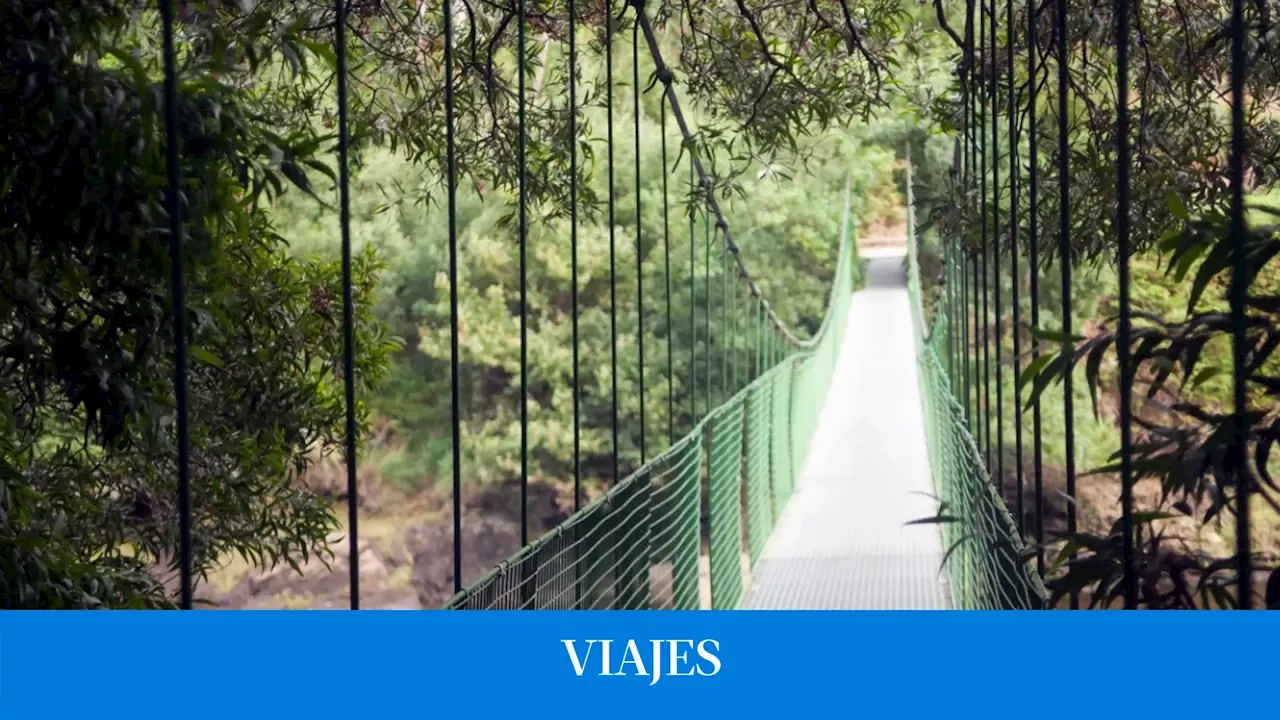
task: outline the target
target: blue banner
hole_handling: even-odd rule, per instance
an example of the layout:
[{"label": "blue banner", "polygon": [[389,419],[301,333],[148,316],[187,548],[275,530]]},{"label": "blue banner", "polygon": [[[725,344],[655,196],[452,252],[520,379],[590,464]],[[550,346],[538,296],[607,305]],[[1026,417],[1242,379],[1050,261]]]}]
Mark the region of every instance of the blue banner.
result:
[{"label": "blue banner", "polygon": [[[1274,650],[1280,637],[1280,613],[975,612],[260,612],[0,612],[0,718],[251,718],[508,717],[695,717],[875,717],[1075,718],[1126,711],[1182,717],[1229,710],[1270,717],[1266,689],[1274,679]],[[1254,688],[1250,701],[1231,688]],[[1230,681],[1184,681],[1202,675]]]}]

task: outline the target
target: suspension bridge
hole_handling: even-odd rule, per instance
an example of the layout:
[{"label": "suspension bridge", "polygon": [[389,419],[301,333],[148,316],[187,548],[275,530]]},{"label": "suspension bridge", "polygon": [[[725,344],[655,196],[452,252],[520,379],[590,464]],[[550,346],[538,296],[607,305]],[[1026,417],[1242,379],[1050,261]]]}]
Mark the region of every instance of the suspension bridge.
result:
[{"label": "suspension bridge", "polygon": [[[1006,502],[1002,367],[1008,359],[1016,376],[1022,355],[1018,330],[1004,358],[1002,266],[1018,278],[1019,130],[1006,128],[1007,153],[1000,152],[996,3],[982,5],[991,24],[961,92],[963,119],[952,177],[956,198],[980,187],[981,236],[970,226],[940,240],[945,262],[926,311],[910,158],[906,161],[907,224],[900,251],[859,253],[848,188],[825,311],[818,331],[804,334],[782,322],[744,261],[695,128],[681,108],[676,72],[667,64],[642,2],[625,3],[621,19],[606,22],[604,43],[608,186],[609,315],[613,474],[607,491],[580,507],[578,292],[579,109],[574,4],[567,5],[569,198],[573,208],[569,238],[573,327],[573,515],[537,538],[529,535],[530,390],[526,259],[529,229],[524,2],[518,9],[517,178],[519,276],[521,548],[469,584],[461,581],[461,479],[456,122],[453,11],[442,8],[448,242],[451,334],[454,588],[446,609],[1033,609],[1047,606],[1044,559],[1027,550],[1045,539],[1037,405],[1034,514],[1023,507],[1021,434],[1017,437],[1015,514]],[[177,58],[172,6],[163,2],[166,161],[165,240],[171,256],[177,516],[173,556],[181,578],[180,606],[193,602],[193,521],[187,401],[188,350],[182,176]],[[631,96],[635,120],[634,193],[639,412],[638,469],[620,472],[619,364],[614,161],[614,42],[627,22],[631,31]],[[646,318],[640,188],[642,94],[656,88],[660,96],[663,166],[661,240],[666,286],[665,322],[659,320],[666,343],[669,438],[646,446]],[[345,34],[347,3],[336,1],[334,57],[343,292],[343,371],[351,608],[360,607],[356,412]],[[669,182],[679,161],[668,165],[667,119],[673,117],[689,175],[688,308],[673,302]],[[1065,2],[1057,16],[1060,227],[1064,338],[1071,334],[1067,107]],[[1123,416],[1122,525],[1124,603],[1136,607],[1130,418]],[[1239,516],[1240,597],[1251,602],[1248,511]],[[688,345],[686,397],[675,395],[671,342],[680,332]],[[1066,495],[1074,497],[1070,368],[1065,371]],[[1031,326],[1037,327],[1037,225],[1030,223]],[[1121,347],[1129,348],[1127,266],[1121,266]],[[694,221],[700,215],[705,234],[704,275],[696,273]],[[1031,142],[1030,205],[1036,207],[1037,138]],[[1014,327],[1019,324],[1019,281],[1009,282]],[[1030,83],[1029,136],[1035,139],[1036,83]],[[1243,298],[1232,298],[1233,317],[1243,338]],[[1126,204],[1117,233],[1124,258],[1128,231]],[[687,421],[676,434],[676,405],[688,399]],[[653,67],[648,90],[641,81],[641,53]],[[1073,500],[1066,507],[1068,533],[1077,530]],[[1015,423],[1021,433],[1022,402],[1014,389]],[[1130,384],[1121,380],[1122,410],[1128,413]],[[712,240],[721,266],[712,288]],[[1013,76],[1009,73],[1009,107],[1018,109]],[[1234,204],[1232,219],[1243,227],[1243,204]],[[999,163],[1008,158],[1009,172],[1001,186]],[[1121,196],[1127,204],[1128,175],[1122,174]]]},{"label": "suspension bridge", "polygon": [[[607,142],[613,478],[605,494],[580,507],[577,215],[569,235],[573,319],[574,513],[540,537],[531,537],[527,503],[530,439],[526,253],[529,223],[524,92],[519,93],[517,235],[519,243],[521,549],[473,582],[462,583],[458,253],[451,13],[444,10],[446,149],[452,393],[454,590],[448,609],[1018,608],[1042,606],[1045,588],[1023,560],[1023,537],[991,480],[947,371],[955,355],[948,323],[957,313],[949,306],[936,307],[930,327],[923,316],[914,219],[898,252],[858,254],[848,186],[825,314],[816,333],[797,332],[780,319],[738,250],[730,219],[718,204],[715,181],[680,102],[676,73],[667,65],[642,3],[629,3],[637,187],[640,181],[641,53],[645,51],[661,101],[663,183],[661,244],[665,257],[667,383],[674,379],[671,342],[687,309],[688,422],[681,437],[674,433],[677,398],[668,385],[669,439],[658,454],[646,456],[645,414],[646,326],[639,195],[634,198],[638,327],[639,467],[623,477],[620,465],[614,168],[614,34],[624,26],[610,23],[604,44]],[[188,442],[186,317],[174,311],[178,527],[175,565],[181,577],[180,606],[190,608],[193,598],[191,482]],[[358,498],[348,159],[346,114],[338,113],[338,185],[342,239],[347,498]],[[689,307],[673,306],[671,243],[666,126],[673,117],[689,173]],[[166,124],[170,248],[175,308],[184,308],[183,227],[178,202],[182,172],[176,124]],[[359,503],[352,501],[348,521],[351,608],[360,607]],[[568,132],[577,138],[575,15],[569,4]],[[173,18],[165,16],[167,107],[172,115],[176,102]],[[334,58],[339,109],[347,108],[344,23],[339,21]],[[694,221],[700,214],[705,233],[704,273],[695,271]],[[568,174],[569,196],[576,211],[579,178],[575,169]],[[721,268],[712,288],[713,239]],[[570,168],[576,168],[578,142],[569,142]],[[523,49],[525,18],[517,20]]]},{"label": "suspension bridge", "polygon": [[[943,369],[939,347],[944,329],[923,327],[913,203],[908,199],[908,228],[902,247],[857,253],[846,200],[842,237],[829,305],[820,330],[719,407],[667,451],[459,593],[446,606],[455,609],[875,609],[1036,608],[1045,603],[1044,585],[1023,561],[1021,536],[989,477]],[[865,262],[864,287],[854,292],[851,266]],[[775,356],[772,348],[757,346],[756,361]]]}]

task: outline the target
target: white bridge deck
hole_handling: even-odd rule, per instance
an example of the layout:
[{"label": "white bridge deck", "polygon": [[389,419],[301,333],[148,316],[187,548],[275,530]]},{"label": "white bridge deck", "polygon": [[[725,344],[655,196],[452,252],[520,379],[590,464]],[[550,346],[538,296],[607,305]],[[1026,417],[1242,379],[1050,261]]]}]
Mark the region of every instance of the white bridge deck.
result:
[{"label": "white bridge deck", "polygon": [[948,593],[941,567],[943,549],[938,526],[906,523],[936,514],[928,460],[917,364],[901,250],[863,254],[867,261],[867,287],[853,295],[845,338],[828,393],[796,491],[765,548],[742,606],[751,609],[940,609],[948,607]]}]

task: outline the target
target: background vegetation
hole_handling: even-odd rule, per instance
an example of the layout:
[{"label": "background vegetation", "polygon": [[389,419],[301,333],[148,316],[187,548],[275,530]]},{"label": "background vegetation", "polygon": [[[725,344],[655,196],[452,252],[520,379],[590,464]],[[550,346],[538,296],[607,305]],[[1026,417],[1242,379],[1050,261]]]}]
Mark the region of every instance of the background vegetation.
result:
[{"label": "background vegetation", "polygon": [[[684,186],[689,148],[706,160],[749,265],[786,323],[812,330],[821,314],[846,172],[865,227],[896,217],[900,193],[888,179],[898,148],[910,141],[936,253],[925,269],[942,280],[938,237],[978,252],[982,217],[1017,209],[1021,259],[1029,257],[1027,219],[1038,217],[1042,325],[1060,326],[1057,277],[1056,62],[1067,63],[1073,314],[1085,337],[1075,342],[1078,467],[1105,470],[1080,485],[1084,535],[1053,538],[1067,563],[1051,580],[1058,592],[1089,587],[1105,602],[1118,587],[1112,403],[1115,384],[1115,51],[1109,6],[1075,3],[1068,8],[1068,56],[1056,57],[1051,6],[998,7],[998,60],[975,51],[983,16],[974,2],[851,4],[846,0],[663,2],[645,4],[695,132],[678,138],[651,83],[658,68],[636,43],[635,6],[603,2],[579,6],[578,137],[569,137],[566,3],[528,7],[523,98],[514,5],[460,1],[448,5],[455,25],[464,472],[468,489],[503,488],[517,468],[518,265],[512,217],[519,107],[525,107],[528,153],[531,476],[555,496],[571,468],[571,357],[567,226],[576,211],[579,229],[584,473],[589,487],[612,479],[609,314],[616,316],[622,474],[637,464],[642,424],[653,449],[692,424],[691,380],[709,374],[683,321],[665,321],[668,267],[675,308],[687,311],[688,254],[707,227],[696,211],[691,247],[685,208],[707,200]],[[0,340],[0,596],[6,606],[166,606],[177,542],[164,117],[159,15],[150,2],[17,0],[0,7],[1,121]],[[322,0],[176,1],[178,147],[189,302],[183,311],[190,339],[195,570],[208,577],[233,557],[250,566],[308,567],[333,560],[338,522],[343,414],[334,181],[336,16]],[[1135,377],[1154,394],[1139,407],[1145,606],[1231,603],[1230,522],[1206,539],[1243,501],[1274,509],[1277,377],[1276,237],[1266,210],[1251,218],[1249,462],[1228,467],[1225,325],[1215,324],[1226,282],[1227,3],[1215,0],[1158,4],[1132,17],[1134,300],[1149,340],[1135,354]],[[357,363],[364,513],[429,494],[449,466],[445,237],[441,202],[445,173],[443,7],[414,0],[352,1],[347,21],[352,149]],[[1005,96],[1011,74],[1016,98],[1000,111],[1026,130],[1031,87],[1037,88],[1037,133],[1020,132],[1016,163],[1038,148],[1039,200],[1034,208],[1004,180],[985,201],[953,175],[966,86]],[[1265,2],[1248,5],[1247,177],[1252,197],[1267,199],[1280,172],[1275,33]],[[1061,392],[1044,393],[1045,451],[1051,470],[1063,461]],[[718,311],[706,288],[693,302],[694,322]],[[1273,548],[1274,516],[1262,515],[1256,547]],[[610,188],[603,140],[613,131],[616,175]],[[570,150],[576,150],[579,203],[569,202]],[[640,340],[645,346],[645,414],[640,417]],[[571,504],[553,496],[542,526]],[[617,301],[608,293],[611,236]],[[1023,60],[1033,47],[1042,62],[1030,73]],[[1045,386],[1063,367],[1038,367]],[[612,51],[613,84],[601,65]]]},{"label": "background vegetation", "polygon": [[[1,9],[4,107],[22,109],[2,119],[5,224],[0,230],[0,476],[0,591],[5,607],[168,606],[173,600],[178,540],[163,90],[158,13],[145,3],[24,0]],[[268,2],[246,5],[177,2],[178,114],[190,369],[193,541],[201,597],[217,599],[227,584],[270,584],[282,569],[329,576],[326,566],[348,562],[341,537],[343,412],[334,143],[334,21],[331,4]],[[440,16],[417,3],[355,4],[348,18],[358,419],[362,441],[361,500],[371,542],[416,534],[434,557],[450,551],[413,521],[441,521],[431,494],[450,464],[446,240],[442,195]],[[607,223],[606,126],[601,15],[588,8],[582,16],[578,212],[583,472],[588,494],[611,479],[609,314],[616,314],[622,474],[639,463],[639,273],[644,277],[646,425],[652,450],[693,424],[687,400],[692,374],[706,378],[707,359],[690,359],[687,148],[652,90],[637,97],[629,72],[634,26],[623,21],[613,42],[614,224]],[[459,218],[464,479],[470,495],[489,485],[506,500],[518,471],[518,273],[513,211],[514,62],[508,12],[459,7]],[[870,219],[899,205],[888,172],[894,156],[859,129],[815,124],[813,133],[767,149],[735,152],[740,133],[695,102],[685,102],[745,259],[781,317],[803,334],[820,323],[834,259],[846,176],[851,171],[856,210]],[[531,18],[529,97],[530,222],[528,279],[532,481],[560,495],[572,474],[572,423],[565,27],[548,12]],[[692,228],[701,282],[706,283],[705,217]],[[478,562],[481,567],[516,549],[501,532]],[[534,522],[537,533],[573,503],[560,496]],[[693,308],[700,324],[722,296],[701,289]],[[616,307],[609,304],[609,235],[615,242]],[[710,287],[720,286],[719,242],[710,254]],[[654,64],[641,47],[638,77],[648,80]],[[673,319],[665,322],[668,251]],[[748,340],[716,329],[716,343]],[[423,582],[449,585],[438,572]],[[507,501],[495,514],[510,521]],[[665,372],[670,339],[673,373]]]}]

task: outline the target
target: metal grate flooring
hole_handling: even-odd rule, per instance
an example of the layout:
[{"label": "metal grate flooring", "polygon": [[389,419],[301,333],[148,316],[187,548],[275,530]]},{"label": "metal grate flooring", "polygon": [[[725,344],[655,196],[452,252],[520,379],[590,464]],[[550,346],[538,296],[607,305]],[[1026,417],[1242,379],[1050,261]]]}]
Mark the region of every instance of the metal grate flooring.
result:
[{"label": "metal grate flooring", "polygon": [[846,335],[830,389],[796,491],[765,548],[742,606],[748,609],[942,609],[949,606],[945,574],[941,572],[942,544],[937,525],[907,526],[907,522],[936,514],[932,492],[910,314],[901,254],[868,258],[868,288],[853,295]]}]

